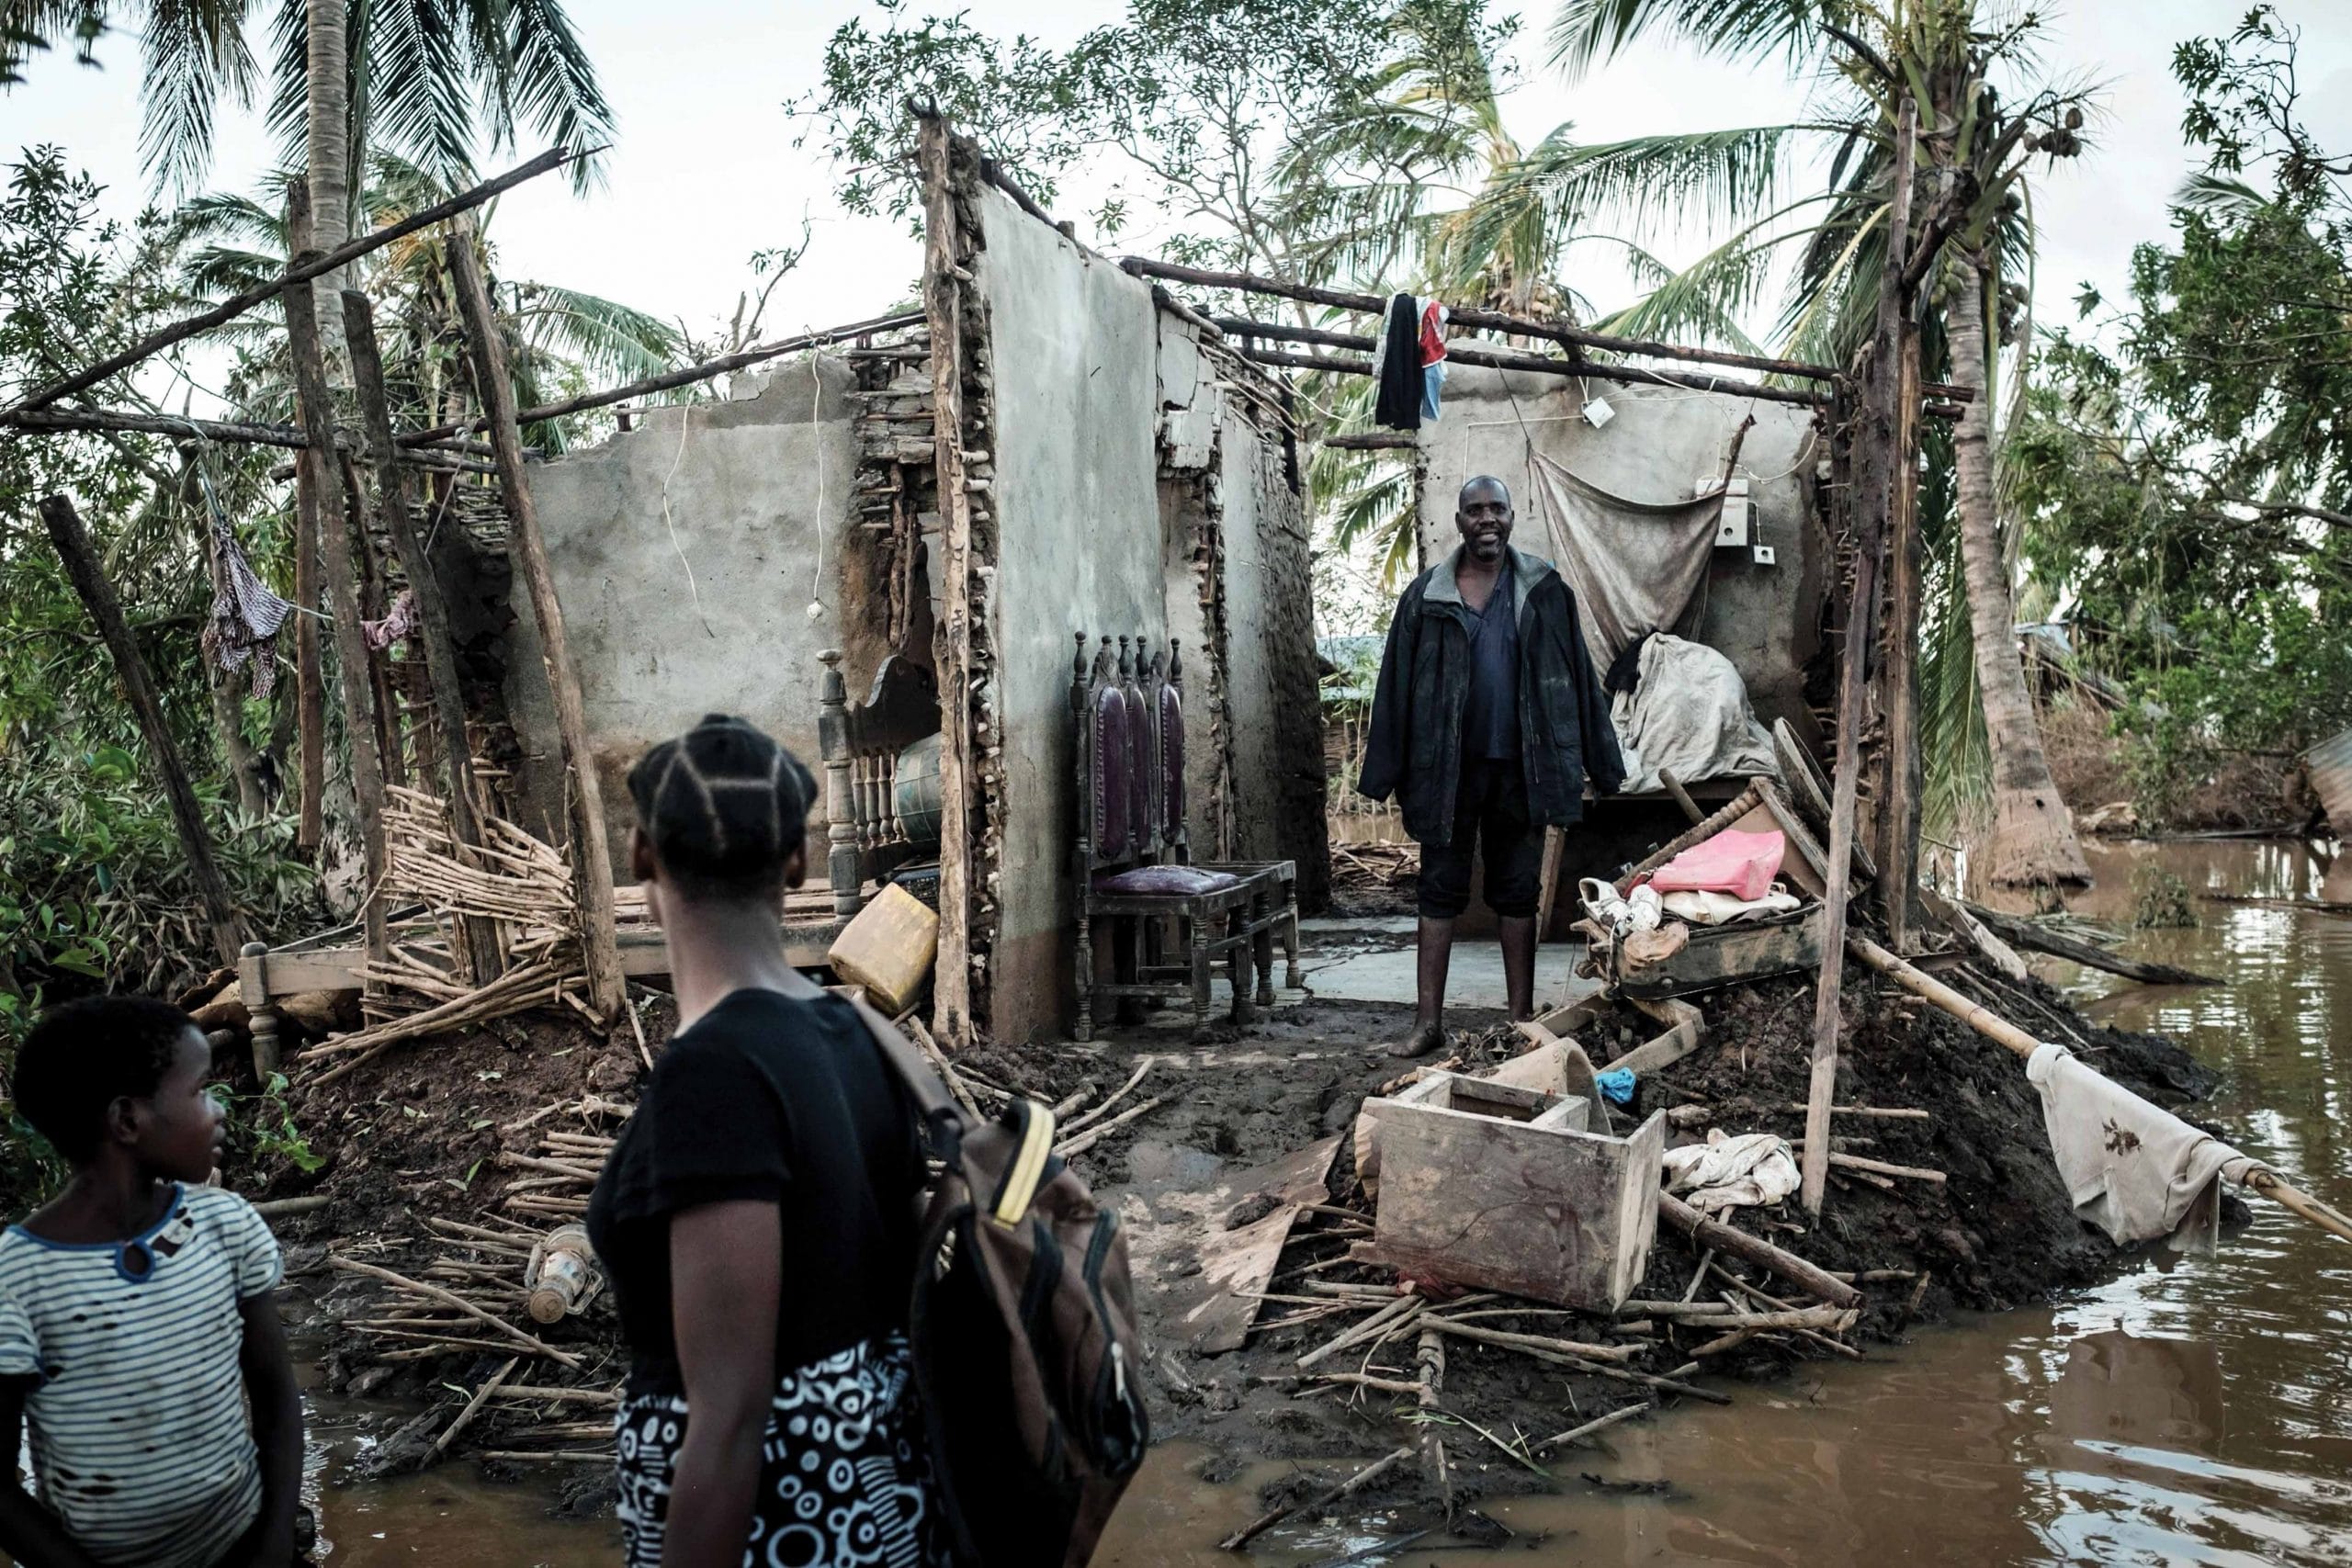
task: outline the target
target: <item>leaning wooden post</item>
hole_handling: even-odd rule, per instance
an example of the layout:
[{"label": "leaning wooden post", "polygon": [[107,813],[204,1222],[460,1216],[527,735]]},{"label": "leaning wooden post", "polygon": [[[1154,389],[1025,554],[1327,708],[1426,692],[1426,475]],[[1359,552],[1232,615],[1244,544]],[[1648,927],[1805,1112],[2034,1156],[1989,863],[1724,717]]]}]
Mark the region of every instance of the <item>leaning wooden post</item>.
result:
[{"label": "leaning wooden post", "polygon": [[1837,760],[1833,788],[1822,961],[1818,980],[1801,1193],[1806,1210],[1818,1214],[1824,1198],[1831,1147],[1830,1119],[1836,1082],[1845,941],[1870,656],[1876,628],[1880,558],[1896,485],[1915,482],[1914,476],[1896,472],[1901,412],[1894,404],[1902,389],[1901,281],[1908,237],[1917,124],[1915,101],[1905,94],[1899,107],[1882,288],[1854,435],[1852,514],[1856,520],[1853,580],[1841,652]]},{"label": "leaning wooden post", "polygon": [[[381,962],[388,953],[384,909],[384,878],[388,862],[384,828],[385,799],[368,649],[361,627],[349,524],[335,465],[336,435],[312,289],[303,282],[287,287],[282,295],[296,381],[297,403],[316,481],[311,488],[319,526],[320,559],[338,662],[338,682],[345,710],[346,743],[359,818],[365,875],[361,909],[366,947],[371,961]],[[288,209],[299,250],[296,267],[310,259],[310,195],[299,181],[288,185]]]},{"label": "leaning wooden post", "polygon": [[583,699],[525,466],[503,341],[474,254],[475,231],[469,219],[453,220],[445,234],[446,258],[470,344],[478,395],[486,414],[509,519],[510,553],[528,586],[569,783],[572,867],[584,965],[592,1006],[601,1019],[616,1019],[626,1000],[616,938],[613,874],[604,816],[601,783],[590,741]]},{"label": "leaning wooden post", "polygon": [[41,501],[38,508],[75,591],[94,620],[109,652],[164,784],[165,795],[209,924],[220,963],[235,964],[244,940],[243,925],[216,860],[201,811],[175,743],[153,681],[79,515],[68,496],[57,493]]},{"label": "leaning wooden post", "polygon": [[[482,847],[463,697],[446,602],[409,505],[406,472],[399,462],[369,301],[362,291],[348,288],[342,293],[344,319],[366,450],[377,471],[379,513],[396,550],[416,609],[420,644],[446,758],[452,832],[458,844],[476,850]],[[474,983],[484,983],[503,972],[495,920],[471,916],[462,923]]]}]

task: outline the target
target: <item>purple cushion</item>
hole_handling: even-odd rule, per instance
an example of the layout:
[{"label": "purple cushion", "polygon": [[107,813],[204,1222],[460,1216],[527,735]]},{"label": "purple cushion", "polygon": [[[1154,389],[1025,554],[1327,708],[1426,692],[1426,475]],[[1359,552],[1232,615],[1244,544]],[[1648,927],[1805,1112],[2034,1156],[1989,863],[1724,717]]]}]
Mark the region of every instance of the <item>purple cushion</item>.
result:
[{"label": "purple cushion", "polygon": [[1230,873],[1206,871],[1184,865],[1158,865],[1140,867],[1114,874],[1097,876],[1091,885],[1095,892],[1111,895],[1187,896],[1227,890],[1238,885],[1239,878]]}]

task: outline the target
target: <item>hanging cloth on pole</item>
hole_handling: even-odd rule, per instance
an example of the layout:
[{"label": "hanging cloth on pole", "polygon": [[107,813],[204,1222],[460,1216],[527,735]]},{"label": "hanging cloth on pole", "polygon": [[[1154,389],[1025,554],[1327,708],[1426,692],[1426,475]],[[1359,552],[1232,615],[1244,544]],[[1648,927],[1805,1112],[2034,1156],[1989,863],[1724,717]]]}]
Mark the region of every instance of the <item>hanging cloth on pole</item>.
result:
[{"label": "hanging cloth on pole", "polygon": [[1376,388],[1375,423],[1393,430],[1418,430],[1422,422],[1426,386],[1421,350],[1421,307],[1414,296],[1400,293],[1390,299],[1375,349],[1374,370]]},{"label": "hanging cloth on pole", "polygon": [[1609,671],[1626,649],[1646,633],[1672,631],[1689,637],[1703,611],[1703,592],[1724,496],[1722,488],[1690,500],[1663,504],[1633,501],[1600,491],[1532,447],[1528,454],[1532,496],[1559,568],[1575,592],[1590,655],[1597,668]]},{"label": "hanging cloth on pole", "polygon": [[197,474],[208,505],[210,570],[214,596],[209,619],[199,641],[206,655],[223,671],[233,673],[252,662],[251,695],[258,700],[268,697],[274,690],[277,673],[274,638],[288,614],[296,607],[269,589],[259,578],[238,546],[208,475],[199,465]]}]

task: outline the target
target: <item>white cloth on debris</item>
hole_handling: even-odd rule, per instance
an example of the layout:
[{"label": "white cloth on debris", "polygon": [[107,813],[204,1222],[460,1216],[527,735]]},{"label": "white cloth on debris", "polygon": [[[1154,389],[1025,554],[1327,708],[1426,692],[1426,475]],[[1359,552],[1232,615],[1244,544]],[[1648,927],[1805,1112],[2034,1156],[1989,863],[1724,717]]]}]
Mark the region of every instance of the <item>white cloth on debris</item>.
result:
[{"label": "white cloth on debris", "polygon": [[1801,1174],[1791,1145],[1784,1138],[1770,1134],[1726,1134],[1720,1127],[1711,1130],[1706,1143],[1665,1150],[1664,1161],[1668,1190],[1688,1193],[1686,1201],[1691,1208],[1704,1212],[1729,1208],[1774,1205],[1799,1190]]},{"label": "white cloth on debris", "polygon": [[1732,894],[1708,890],[1679,890],[1663,895],[1662,907],[1667,914],[1700,925],[1720,925],[1754,916],[1786,913],[1800,908],[1801,900],[1778,883],[1761,899],[1744,900]]},{"label": "white cloth on debris", "polygon": [[1628,793],[1662,789],[1661,773],[1668,770],[1685,785],[1702,780],[1755,775],[1777,777],[1780,771],[1770,735],[1755,718],[1742,678],[1730,660],[1713,647],[1661,633],[1643,645],[1634,690],[1615,695],[1611,716],[1621,743]]},{"label": "white cloth on debris", "polygon": [[2027,1075],[2041,1094],[2052,1154],[2075,1213],[2121,1245],[2166,1238],[2173,1250],[2211,1253],[2218,1240],[2220,1181],[2244,1182],[2259,1163],[2102,1076],[2058,1044],[2043,1043],[2028,1059]]}]

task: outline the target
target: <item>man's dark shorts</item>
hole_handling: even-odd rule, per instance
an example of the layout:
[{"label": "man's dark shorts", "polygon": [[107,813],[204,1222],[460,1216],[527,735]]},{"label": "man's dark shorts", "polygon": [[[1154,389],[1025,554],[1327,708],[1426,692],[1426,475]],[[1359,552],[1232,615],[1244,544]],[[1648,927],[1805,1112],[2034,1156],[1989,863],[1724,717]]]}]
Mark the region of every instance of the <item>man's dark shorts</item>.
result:
[{"label": "man's dark shorts", "polygon": [[1419,885],[1419,914],[1427,919],[1453,919],[1463,913],[1469,904],[1474,853],[1484,852],[1486,903],[1501,918],[1532,918],[1538,910],[1544,831],[1531,823],[1523,762],[1519,757],[1489,761],[1464,759],[1458,784],[1455,815],[1448,844],[1423,847]]}]

